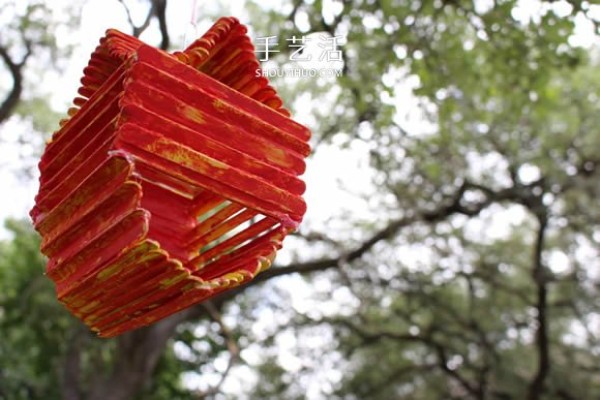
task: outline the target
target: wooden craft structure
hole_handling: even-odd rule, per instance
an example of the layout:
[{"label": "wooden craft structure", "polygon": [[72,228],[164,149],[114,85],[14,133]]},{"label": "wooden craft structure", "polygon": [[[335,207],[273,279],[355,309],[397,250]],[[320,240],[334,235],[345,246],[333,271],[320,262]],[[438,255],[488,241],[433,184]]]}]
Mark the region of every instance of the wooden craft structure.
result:
[{"label": "wooden craft structure", "polygon": [[260,67],[245,27],[234,18],[222,18],[203,36],[182,52],[169,54],[146,45],[136,38],[110,29],[92,55],[70,114],[53,136],[40,160],[40,189],[30,216],[43,239],[41,250],[49,258],[46,274],[55,282],[58,300],[102,337],[111,337],[156,321],[250,280],[269,267],[284,237],[298,226],[307,208],[302,197],[306,185],[298,176],[304,173],[310,130],[290,119],[274,89],[256,72]]}]

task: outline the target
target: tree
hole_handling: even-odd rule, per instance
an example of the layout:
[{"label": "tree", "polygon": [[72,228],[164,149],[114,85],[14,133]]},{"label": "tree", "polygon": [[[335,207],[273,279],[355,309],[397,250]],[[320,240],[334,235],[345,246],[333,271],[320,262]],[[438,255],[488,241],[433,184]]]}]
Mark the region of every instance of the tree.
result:
[{"label": "tree", "polygon": [[[101,341],[92,337],[89,332],[64,311],[54,300],[53,290],[42,274],[44,261],[36,248],[39,244],[31,229],[19,224],[10,223],[16,239],[12,242],[3,243],[3,264],[0,268],[7,278],[2,280],[6,287],[0,305],[0,323],[7,334],[3,343],[3,377],[0,381],[0,397],[10,399],[18,398],[113,399],[130,399],[151,387],[151,378],[157,374],[157,367],[173,364],[173,353],[164,354],[168,343],[179,323],[204,314],[204,307],[179,314],[152,327],[123,336],[115,341]],[[12,85],[8,88],[1,107],[0,123],[5,121],[21,107],[41,99],[33,91],[26,93],[26,70],[36,67],[29,62],[37,56],[36,62],[52,56],[60,56],[53,32],[55,21],[46,18],[56,15],[54,10],[39,2],[19,3],[6,1],[2,9],[5,19],[11,21],[0,43],[0,55],[12,80]],[[165,19],[166,1],[151,1],[148,16],[142,26],[134,26],[126,3],[124,7],[135,34],[139,36],[148,26],[151,18],[156,17],[162,32],[161,48],[170,46]],[[167,399],[177,395],[180,387],[176,381],[160,389]],[[23,116],[29,117],[48,112],[48,108],[24,107]]]},{"label": "tree", "polygon": [[[318,299],[323,302],[338,291],[344,299],[332,315],[310,309],[297,323],[296,336],[301,337],[316,329],[332,329],[332,344],[320,350],[332,351],[330,364],[341,371],[321,396],[348,398],[529,398],[594,398],[599,389],[593,366],[597,361],[596,336],[588,330],[597,308],[592,264],[581,259],[581,253],[596,251],[593,179],[597,179],[596,156],[589,151],[596,136],[594,131],[597,85],[593,60],[568,43],[575,15],[587,13],[589,4],[562,4],[560,11],[547,3],[529,17],[515,18],[521,7],[514,1],[497,2],[488,6],[450,1],[396,4],[381,2],[372,5],[346,2],[333,17],[320,3],[297,3],[287,17],[295,22],[309,20],[308,31],[347,32],[346,73],[333,110],[323,108],[321,133],[342,132],[347,142],[366,141],[370,146],[376,186],[372,197],[393,199],[376,203],[379,229],[373,234],[356,234],[359,225],[326,236],[344,242],[330,251],[338,255],[269,271],[262,279],[290,272],[311,272],[334,268],[333,282]],[[419,102],[435,128],[423,132],[403,122],[393,100],[403,88],[394,81],[402,74],[418,77],[415,102]],[[302,372],[281,374],[283,381],[301,384],[275,385],[274,398],[304,394]],[[298,354],[309,353],[310,346],[298,345]]]},{"label": "tree", "polygon": [[40,114],[49,108],[46,104],[44,110],[39,110],[42,102],[41,94],[30,89],[37,82],[27,82],[27,74],[37,70],[38,66],[32,64],[32,60],[39,64],[54,65],[59,58],[69,55],[69,51],[58,46],[54,32],[59,25],[70,25],[74,19],[72,14],[75,10],[58,8],[52,9],[43,2],[37,1],[20,2],[5,0],[2,4],[1,17],[7,22],[0,40],[0,58],[3,69],[8,75],[10,84],[7,88],[2,85],[3,95],[0,99],[0,123],[4,122],[13,114],[26,114],[27,107],[23,110],[19,110],[18,106],[37,104]]},{"label": "tree", "polygon": [[[38,274],[44,262],[35,251],[35,237],[26,227],[13,223],[16,239],[2,244],[0,322],[7,339],[2,344],[0,398],[147,399],[222,397],[228,393],[234,398],[360,398],[568,399],[598,397],[600,383],[595,376],[599,341],[593,330],[598,309],[596,262],[599,211],[595,203],[598,85],[594,58],[569,41],[578,15],[592,20],[591,4],[573,1],[542,1],[531,14],[517,1],[473,2],[459,1],[420,2],[288,2],[270,11],[248,4],[256,33],[284,37],[310,32],[347,36],[343,46],[344,76],[336,80],[302,80],[284,90],[291,101],[298,92],[309,96],[317,156],[325,146],[367,147],[374,183],[363,190],[368,218],[355,209],[340,215],[333,210],[327,225],[308,220],[288,246],[290,262],[272,267],[250,285],[109,342],[97,340],[52,301],[52,290]],[[204,375],[231,375],[229,382],[255,377],[253,393],[233,393],[219,377],[206,391],[189,390],[179,378],[189,372]],[[139,34],[154,16],[165,19],[166,2],[152,2],[142,26],[131,22],[133,32]],[[289,288],[306,287],[310,296],[298,305]],[[423,124],[408,123],[403,111],[418,112]],[[286,64],[289,54],[282,50],[278,62]],[[399,102],[407,98],[414,103],[410,107]]]}]

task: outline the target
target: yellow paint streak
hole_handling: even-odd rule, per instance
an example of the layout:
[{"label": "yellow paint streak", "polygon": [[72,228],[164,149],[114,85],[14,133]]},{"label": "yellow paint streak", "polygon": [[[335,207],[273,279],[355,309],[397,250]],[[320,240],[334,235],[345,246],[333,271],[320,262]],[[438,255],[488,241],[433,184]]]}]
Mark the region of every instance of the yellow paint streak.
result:
[{"label": "yellow paint streak", "polygon": [[[112,276],[116,273],[121,271],[125,266],[130,264],[134,258],[136,265],[142,265],[160,257],[168,257],[168,253],[161,249],[157,248],[156,244],[146,241],[143,246],[133,250],[132,254],[123,259],[119,262],[113,264],[105,268],[96,275],[97,280],[103,281]],[[142,256],[138,256],[139,253]]]},{"label": "yellow paint streak", "polygon": [[215,99],[213,102],[213,106],[216,110],[221,111],[222,111],[227,107],[225,103],[220,99]]},{"label": "yellow paint streak", "polygon": [[256,273],[260,273],[266,270],[267,269],[271,266],[276,254],[275,250],[274,252],[265,258],[266,257],[260,257],[259,260],[259,267]]},{"label": "yellow paint streak", "polygon": [[84,314],[85,314],[95,307],[99,304],[99,301],[94,301],[90,303],[89,303],[84,307],[82,307],[79,311]]},{"label": "yellow paint streak", "polygon": [[246,280],[246,278],[251,278],[247,272],[248,271],[237,271],[229,273],[217,278],[219,282],[220,286],[227,287],[234,287],[238,285]]},{"label": "yellow paint streak", "polygon": [[189,59],[188,55],[180,51],[177,51],[172,54],[177,58],[177,60],[183,63],[187,64],[189,63]]},{"label": "yellow paint streak", "polygon": [[116,263],[107,267],[101,271],[100,271],[96,277],[98,281],[103,281],[107,279],[123,269],[124,265],[121,263]]},{"label": "yellow paint streak", "polygon": [[289,164],[289,158],[285,150],[281,148],[277,147],[271,147],[265,152],[268,158],[268,159],[272,160],[277,161],[278,164],[282,164],[288,166]]},{"label": "yellow paint streak", "polygon": [[174,276],[161,280],[159,284],[161,288],[167,288],[189,277],[189,273],[186,271],[181,271],[181,272]]},{"label": "yellow paint streak", "polygon": [[202,155],[184,147],[178,146],[173,146],[173,141],[166,138],[162,138],[157,141],[155,146],[151,146],[150,150],[159,153],[171,161],[175,162],[196,171],[216,173],[216,171],[207,169],[207,165],[214,169],[225,170],[229,167],[222,162]]},{"label": "yellow paint streak", "polygon": [[[200,285],[196,282],[191,282],[191,283],[182,287],[181,292],[184,293],[189,291],[198,289]],[[212,286],[206,289],[211,289],[214,287]],[[203,285],[207,284],[205,283],[201,284]]]},{"label": "yellow paint streak", "polygon": [[195,122],[200,124],[204,124],[205,123],[204,114],[199,110],[190,106],[186,105],[185,105],[181,107],[181,111],[184,116]]}]

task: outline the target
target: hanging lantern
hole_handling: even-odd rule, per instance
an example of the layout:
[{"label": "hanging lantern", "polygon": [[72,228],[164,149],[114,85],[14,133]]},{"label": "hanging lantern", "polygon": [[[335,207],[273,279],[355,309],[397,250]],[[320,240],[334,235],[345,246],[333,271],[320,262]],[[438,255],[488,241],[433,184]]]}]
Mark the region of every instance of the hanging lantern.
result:
[{"label": "hanging lantern", "polygon": [[55,282],[58,300],[100,336],[111,337],[156,321],[250,280],[270,266],[284,237],[298,226],[307,208],[302,197],[306,184],[297,177],[304,172],[310,133],[307,128],[290,119],[274,89],[256,72],[260,67],[245,28],[235,18],[222,18],[203,36],[184,51],[170,54],[146,45],[131,36],[109,29],[84,70],[81,87],[67,118],[49,142],[40,162],[40,189],[30,216],[42,238],[41,251],[49,258],[46,273]]}]

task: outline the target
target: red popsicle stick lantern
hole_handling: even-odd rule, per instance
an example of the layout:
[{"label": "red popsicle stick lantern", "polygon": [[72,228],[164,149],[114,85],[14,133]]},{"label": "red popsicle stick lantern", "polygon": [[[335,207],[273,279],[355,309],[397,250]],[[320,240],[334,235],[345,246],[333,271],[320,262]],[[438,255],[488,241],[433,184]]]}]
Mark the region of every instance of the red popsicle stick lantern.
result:
[{"label": "red popsicle stick lantern", "polygon": [[270,265],[284,237],[300,223],[307,207],[301,196],[306,186],[298,177],[304,172],[310,133],[307,128],[291,120],[280,99],[265,78],[255,76],[259,65],[245,27],[233,18],[222,18],[202,37],[184,51],[170,54],[145,45],[136,38],[110,29],[92,54],[68,120],[61,121],[61,128],[55,132],[40,161],[40,187],[31,216],[42,237],[42,252],[49,258],[46,273],[55,282],[58,300],[102,337],[110,337],[153,322],[248,281]]}]

